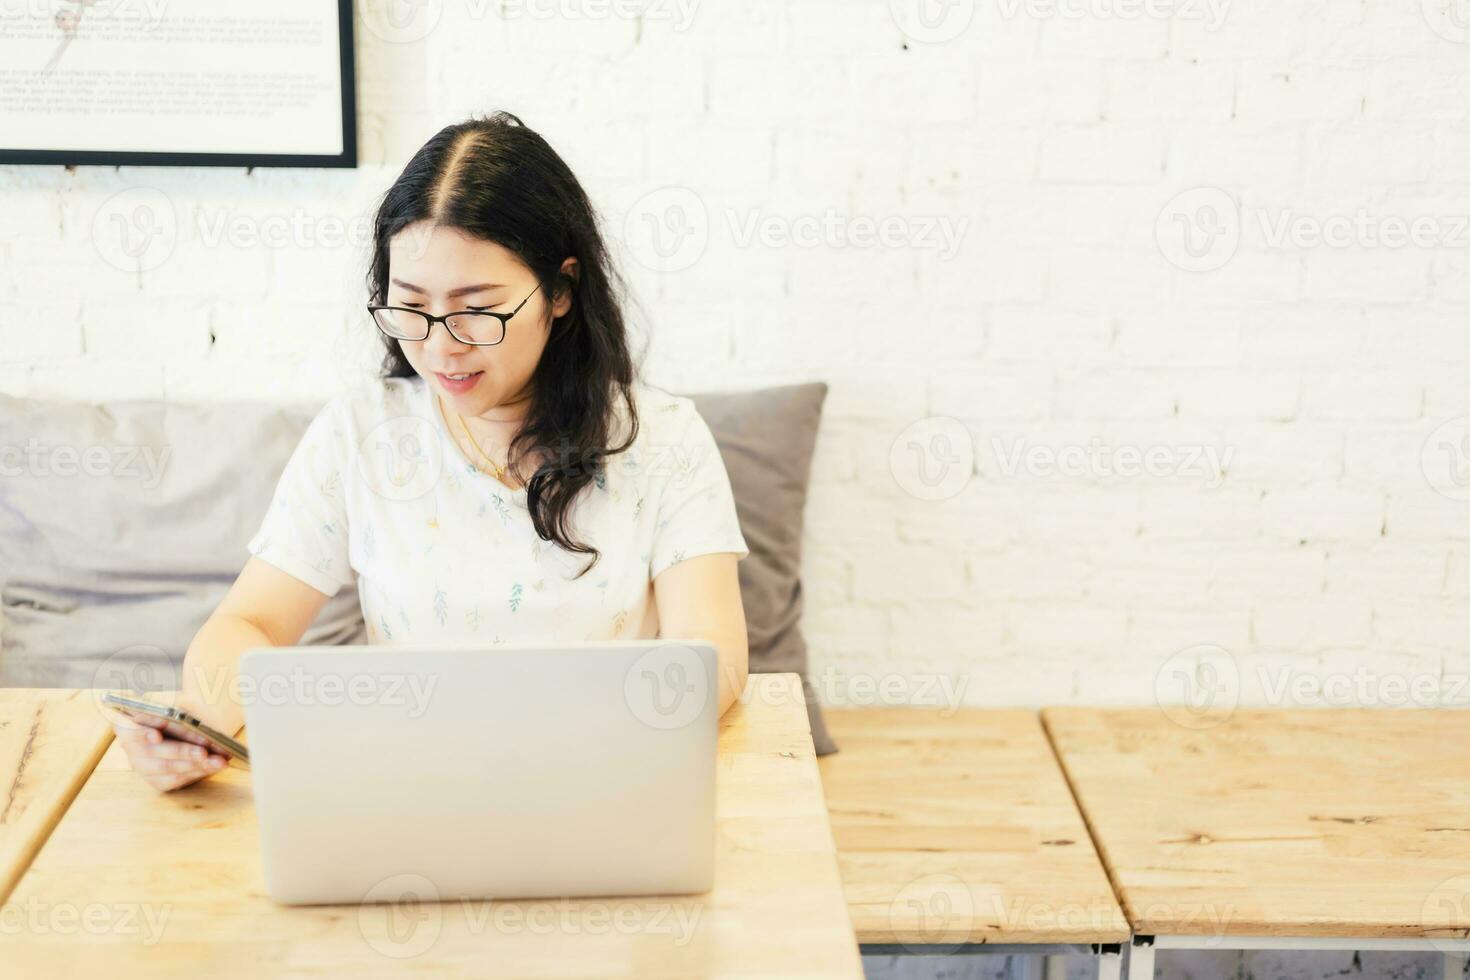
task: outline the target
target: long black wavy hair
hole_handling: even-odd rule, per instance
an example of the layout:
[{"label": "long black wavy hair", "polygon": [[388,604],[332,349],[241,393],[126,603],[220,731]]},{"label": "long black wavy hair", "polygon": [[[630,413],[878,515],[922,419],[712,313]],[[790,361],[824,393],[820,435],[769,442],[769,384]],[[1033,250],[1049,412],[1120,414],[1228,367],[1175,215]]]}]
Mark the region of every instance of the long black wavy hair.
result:
[{"label": "long black wavy hair", "polygon": [[[572,537],[567,515],[578,494],[603,472],[603,459],[632,445],[639,428],[633,386],[638,373],[629,346],[622,305],[626,290],[608,254],[593,206],[572,171],[542,137],[509,112],[498,112],[444,127],[414,154],[382,199],[375,215],[373,250],[367,281],[372,303],[384,303],[389,279],[389,241],[402,228],[424,219],[500,245],[518,256],[548,288],[548,298],[571,292],[570,312],[553,320],[547,343],[532,378],[533,395],[527,417],[508,448],[510,468],[516,472],[528,454],[541,450],[551,453],[526,483],[528,506],[538,536],[572,552],[594,556],[576,577],[584,575],[601,559],[599,550]],[[383,335],[382,377],[413,377],[416,373],[396,342]],[[609,447],[618,398],[626,405],[630,428],[623,444]],[[566,257],[579,259],[574,278],[559,271]]]}]

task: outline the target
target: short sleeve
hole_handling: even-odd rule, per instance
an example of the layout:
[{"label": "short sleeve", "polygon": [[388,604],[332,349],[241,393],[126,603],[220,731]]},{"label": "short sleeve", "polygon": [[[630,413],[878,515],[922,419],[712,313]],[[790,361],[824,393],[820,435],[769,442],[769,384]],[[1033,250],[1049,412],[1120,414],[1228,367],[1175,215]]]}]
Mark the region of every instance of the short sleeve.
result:
[{"label": "short sleeve", "polygon": [[297,578],[329,597],[354,581],[348,558],[345,463],[349,457],[345,431],[340,421],[341,400],[333,399],[320,410],[307,428],[281,473],[273,498],[259,529],[247,545],[249,553]]},{"label": "short sleeve", "polygon": [[682,432],[672,446],[662,448],[671,453],[671,465],[658,468],[664,484],[660,493],[650,558],[650,576],[655,577],[667,567],[685,559],[708,553],[734,552],[741,558],[750,554],[739,524],[732,487],[718,446],[708,425],[690,402],[686,410],[687,422],[682,423]]}]

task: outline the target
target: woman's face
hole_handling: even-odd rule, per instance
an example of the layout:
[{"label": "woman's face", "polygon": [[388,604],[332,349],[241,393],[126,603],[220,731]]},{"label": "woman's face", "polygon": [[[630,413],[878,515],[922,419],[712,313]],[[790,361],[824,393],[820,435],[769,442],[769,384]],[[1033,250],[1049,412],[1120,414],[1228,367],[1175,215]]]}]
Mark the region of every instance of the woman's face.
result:
[{"label": "woman's face", "polygon": [[[412,367],[442,398],[449,409],[461,415],[509,421],[522,417],[531,392],[531,380],[547,341],[552,320],[569,312],[571,301],[569,293],[552,302],[546,289],[539,289],[535,274],[519,257],[501,245],[423,220],[403,228],[389,243],[389,282],[384,304],[412,308],[437,316],[464,309],[508,313],[524,300],[528,300],[506,324],[504,339],[494,346],[466,345],[452,337],[443,323],[435,323],[424,341],[397,341]],[[575,267],[575,259],[567,259],[561,269],[570,273]],[[465,382],[455,382],[446,375],[474,375]]]}]

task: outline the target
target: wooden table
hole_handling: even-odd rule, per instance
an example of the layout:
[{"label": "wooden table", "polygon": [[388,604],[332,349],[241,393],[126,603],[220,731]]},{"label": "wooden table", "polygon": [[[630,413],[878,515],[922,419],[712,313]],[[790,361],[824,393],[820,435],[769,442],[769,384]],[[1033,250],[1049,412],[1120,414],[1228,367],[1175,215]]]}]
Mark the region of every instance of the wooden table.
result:
[{"label": "wooden table", "polygon": [[111,739],[111,728],[100,706],[95,703],[89,692],[57,689],[22,689],[4,688],[0,690],[0,903],[7,897],[94,768]]},{"label": "wooden table", "polygon": [[229,770],[184,790],[160,795],[131,772],[118,746],[109,750],[12,895],[12,910],[33,928],[0,932],[0,960],[18,976],[201,977],[609,977],[766,976],[788,978],[861,978],[861,963],[845,903],[798,678],[794,674],[752,675],[743,700],[721,720],[717,785],[718,847],[715,888],[705,895],[650,898],[282,907],[265,896],[248,771]]},{"label": "wooden table", "polygon": [[1129,975],[1151,977],[1154,948],[1240,948],[1419,949],[1444,951],[1447,969],[1458,979],[1470,937],[1470,712],[1457,710],[1344,709],[1246,710],[1195,716],[1184,727],[1156,709],[1053,708],[1042,715],[1135,932]]},{"label": "wooden table", "polygon": [[888,707],[826,711],[839,752],[819,760],[850,913],[864,953],[1046,952],[1079,945],[1099,953],[1102,977],[1115,976],[1130,932],[1035,711]]}]

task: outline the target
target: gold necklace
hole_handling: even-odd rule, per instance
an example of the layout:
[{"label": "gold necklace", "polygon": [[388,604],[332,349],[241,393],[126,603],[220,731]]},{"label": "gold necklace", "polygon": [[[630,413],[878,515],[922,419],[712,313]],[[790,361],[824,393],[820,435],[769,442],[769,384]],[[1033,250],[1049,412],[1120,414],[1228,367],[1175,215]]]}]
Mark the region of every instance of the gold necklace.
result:
[{"label": "gold necklace", "polygon": [[460,414],[456,412],[456,416],[459,421],[467,439],[480,457],[494,469],[496,479],[503,482],[505,470],[486,455],[469,431],[464,419]]}]

